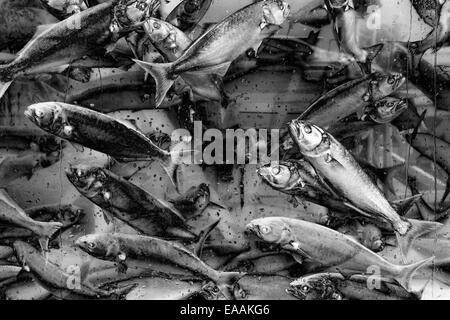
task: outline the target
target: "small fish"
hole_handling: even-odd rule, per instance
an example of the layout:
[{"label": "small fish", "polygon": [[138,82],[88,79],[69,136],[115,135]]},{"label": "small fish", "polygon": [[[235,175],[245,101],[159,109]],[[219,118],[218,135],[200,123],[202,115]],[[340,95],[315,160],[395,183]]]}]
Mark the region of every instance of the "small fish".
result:
[{"label": "small fish", "polygon": [[359,37],[357,25],[358,14],[353,3],[353,0],[347,0],[343,1],[339,0],[325,0],[325,4],[332,18],[334,34],[339,46],[346,52],[352,55],[358,63],[365,74],[370,74],[372,62],[384,47],[384,44],[378,44],[368,48],[360,48],[358,36]]},{"label": "small fish", "polygon": [[307,120],[317,125],[327,128],[338,121],[342,120],[355,113],[361,118],[367,108],[373,103],[397,91],[404,83],[406,78],[400,74],[393,73],[389,75],[387,74],[373,73],[362,78],[350,81],[330,91],[323,95],[311,104],[308,108],[298,119],[301,120]]},{"label": "small fish", "polygon": [[112,290],[103,290],[92,286],[86,281],[84,281],[88,271],[84,265],[83,267],[80,282],[75,284],[73,281],[73,275],[66,272],[51,262],[43,255],[30,245],[21,241],[14,242],[14,248],[17,257],[20,262],[29,269],[34,279],[47,290],[57,297],[62,298],[69,298],[73,296],[76,298],[83,297],[100,298],[106,298],[119,297],[126,294],[135,287],[134,285]]},{"label": "small fish", "polygon": [[185,194],[173,200],[170,200],[178,210],[186,215],[192,216],[193,215],[197,215],[203,212],[210,203],[211,197],[210,190],[208,184],[203,183],[198,186],[194,186],[189,189]]},{"label": "small fish", "polygon": [[408,109],[408,103],[406,99],[399,99],[391,97],[387,97],[375,102],[373,106],[371,111],[368,112],[368,117],[373,121],[378,124],[385,124],[390,123],[400,116],[404,112]]},{"label": "small fish", "polygon": [[25,112],[25,116],[36,125],[45,131],[67,140],[112,156],[118,160],[147,161],[157,158],[168,161],[170,157],[170,153],[158,147],[142,133],[127,125],[107,115],[81,107],[57,102],[45,102],[29,106]]},{"label": "small fish", "polygon": [[184,247],[168,241],[157,238],[113,233],[107,234],[94,234],[81,237],[76,241],[76,245],[95,257],[106,259],[110,258],[123,260],[128,257],[132,258],[143,259],[152,257],[172,263],[179,267],[189,270],[200,276],[213,281],[222,289],[228,287],[240,278],[243,274],[235,272],[222,272],[214,270],[206,264],[195,255]]},{"label": "small fish", "polygon": [[[175,61],[182,56],[182,55],[193,42],[186,34],[169,23],[155,18],[148,18],[144,24],[144,29],[154,47],[163,55],[167,62],[171,62]],[[181,77],[192,90],[196,94],[203,98],[215,101],[222,101],[222,93],[223,89],[221,88],[220,81],[217,77],[213,75],[193,73],[184,73]],[[144,61],[148,61],[144,57]]]},{"label": "small fish", "polygon": [[284,22],[289,14],[290,5],[279,0],[265,0],[250,5],[235,13],[216,25],[193,43],[183,54],[180,58],[173,62],[162,64],[148,63],[136,60],[139,65],[152,75],[156,82],[156,106],[159,106],[177,78],[183,74],[192,72],[206,74],[216,74],[223,77],[226,73],[231,63],[243,53],[252,47],[256,53],[263,40],[280,29],[280,25]]},{"label": "small fish", "polygon": [[59,222],[42,222],[36,221],[30,218],[25,212],[7,193],[4,189],[0,189],[0,221],[8,223],[17,226],[22,227],[31,231],[39,237],[39,241],[41,246],[43,250],[47,250],[49,241],[52,237],[63,225]]},{"label": "small fish", "polygon": [[286,289],[291,281],[289,278],[281,276],[275,276],[247,275],[240,279],[234,286],[234,296],[236,300],[293,300],[291,296],[287,294]]},{"label": "small fish", "polygon": [[421,293],[411,293],[391,281],[387,279],[378,279],[377,285],[372,288],[368,285],[371,281],[370,276],[360,275],[354,275],[347,277],[339,273],[322,273],[303,277],[291,283],[290,288],[286,290],[296,298],[302,300],[342,300],[346,299],[355,300],[421,300]]},{"label": "small fish", "polygon": [[424,39],[420,41],[410,43],[409,47],[412,53],[416,55],[425,53],[428,49],[433,48],[437,51],[450,37],[450,1],[444,0],[428,0],[424,1],[412,1],[416,9],[420,7],[418,11],[427,23],[435,29]]},{"label": "small fish", "polygon": [[184,0],[167,16],[166,20],[184,32],[192,31],[197,25],[207,12],[210,7],[212,3],[212,0]]},{"label": "small fish", "polygon": [[41,0],[41,2],[46,9],[56,17],[61,20],[63,20],[69,17],[74,14],[80,13],[82,11],[87,9],[87,7],[83,0]]},{"label": "small fish", "polygon": [[404,257],[405,257],[414,239],[423,234],[439,229],[443,226],[437,223],[425,222],[414,223],[401,218],[381,191],[374,183],[371,179],[362,169],[351,154],[331,135],[318,126],[302,121],[294,120],[289,125],[290,134],[299,147],[302,154],[313,166],[322,177],[327,180],[330,184],[338,193],[351,202],[347,204],[354,210],[360,210],[361,214],[367,216],[389,222],[396,233],[400,249]]},{"label": "small fish", "polygon": [[80,166],[68,169],[66,173],[69,180],[77,189],[81,194],[101,208],[106,210],[120,220],[143,233],[152,236],[170,236],[187,240],[195,240],[197,236],[188,230],[185,219],[182,214],[169,203],[159,199],[135,185],[105,169],[93,167],[92,168]]},{"label": "small fish", "polygon": [[255,236],[262,241],[279,245],[283,249],[291,253],[300,262],[305,259],[309,261],[317,262],[324,267],[329,267],[356,272],[369,273],[372,266],[378,266],[382,277],[396,280],[404,289],[410,290],[410,281],[415,272],[420,268],[431,264],[434,258],[430,258],[411,265],[394,265],[349,237],[331,229],[305,221],[281,217],[272,217],[253,220],[247,227],[247,231]]},{"label": "small fish", "polygon": [[[0,66],[0,98],[4,95],[13,80],[21,76],[33,74],[48,73],[55,69],[59,72],[62,66],[68,66],[74,61],[78,60],[113,41],[115,37],[120,37],[119,33],[125,33],[140,23],[143,18],[148,14],[149,4],[141,5],[141,10],[126,10],[137,4],[125,5],[126,0],[111,0],[111,1],[98,5],[71,16],[63,21],[47,26],[41,27],[36,33],[35,37],[21,50],[13,61]],[[121,19],[115,19],[119,14]]]}]

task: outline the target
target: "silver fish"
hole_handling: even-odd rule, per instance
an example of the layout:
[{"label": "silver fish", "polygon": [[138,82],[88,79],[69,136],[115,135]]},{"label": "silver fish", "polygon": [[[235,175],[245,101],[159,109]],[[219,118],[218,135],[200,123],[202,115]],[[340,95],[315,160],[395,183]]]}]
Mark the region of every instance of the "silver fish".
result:
[{"label": "silver fish", "polygon": [[232,61],[252,47],[256,52],[264,39],[279,30],[280,26],[286,19],[289,14],[289,4],[278,0],[265,0],[250,5],[230,16],[216,25],[193,43],[178,60],[170,63],[160,64],[148,63],[136,60],[135,62],[139,64],[155,78],[157,88],[156,93],[156,105],[159,106],[177,78],[187,72],[191,72],[211,74],[216,74],[223,77],[226,73]]},{"label": "silver fish", "polygon": [[373,121],[379,124],[385,124],[390,123],[400,116],[402,113],[408,109],[408,103],[406,99],[401,99],[390,97],[386,97],[374,103],[372,110],[368,112],[368,117]]},{"label": "silver fish", "polygon": [[184,0],[167,16],[166,20],[184,32],[188,32],[192,30],[197,25],[207,12],[210,7],[212,3],[212,0]]},{"label": "silver fish", "polygon": [[410,290],[410,281],[415,272],[420,268],[431,264],[435,257],[409,265],[396,265],[389,262],[380,256],[366,248],[354,240],[334,230],[315,224],[304,221],[281,217],[272,217],[253,220],[247,227],[247,231],[254,235],[259,239],[265,242],[279,245],[283,249],[289,252],[300,261],[307,260],[316,262],[325,267],[329,267],[363,273],[369,273],[372,266],[376,266],[380,269],[380,277],[394,279],[406,290]]},{"label": "silver fish", "polygon": [[381,191],[359,165],[349,151],[344,148],[334,137],[319,127],[303,121],[294,120],[290,123],[289,128],[292,137],[297,144],[303,156],[310,162],[320,175],[326,179],[339,194],[349,201],[348,206],[355,210],[359,210],[361,214],[388,222],[396,232],[397,237],[400,249],[404,256],[405,256],[409,249],[412,241],[420,235],[427,233],[442,227],[441,224],[426,222],[413,223],[412,221],[407,221],[400,217]]}]

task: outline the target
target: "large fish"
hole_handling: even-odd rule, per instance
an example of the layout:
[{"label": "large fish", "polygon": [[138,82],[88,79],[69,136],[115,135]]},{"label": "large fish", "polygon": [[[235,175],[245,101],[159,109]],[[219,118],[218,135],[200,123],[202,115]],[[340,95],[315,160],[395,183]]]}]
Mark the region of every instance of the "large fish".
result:
[{"label": "large fish", "polygon": [[131,7],[136,7],[136,2],[129,5],[123,4],[124,0],[112,0],[88,9],[72,16],[67,19],[43,28],[37,32],[35,37],[20,51],[15,59],[7,64],[0,65],[0,97],[2,97],[13,80],[20,76],[39,73],[47,73],[55,70],[60,71],[62,67],[67,67],[73,62],[99,49],[105,51],[101,49],[120,34],[139,24],[149,12],[150,3],[138,7],[142,10],[127,10]]},{"label": "large fish", "polygon": [[450,37],[450,1],[444,0],[431,0],[419,1],[415,0],[412,1],[414,6],[418,12],[430,26],[431,26],[435,29],[424,39],[416,42],[410,43],[409,47],[413,54],[422,54],[426,51],[431,48],[437,49],[443,45]]},{"label": "large fish", "polygon": [[196,239],[196,235],[189,231],[182,214],[176,209],[171,204],[157,198],[128,181],[120,177],[105,169],[99,168],[93,168],[75,167],[68,170],[66,174],[68,178],[81,194],[90,200],[101,208],[106,210],[116,217],[144,234],[154,236],[164,236],[181,238],[187,240],[192,240]]},{"label": "large fish", "polygon": [[[144,24],[144,29],[154,47],[163,55],[167,62],[172,62],[180,58],[193,41],[184,33],[169,23],[155,18],[148,18]],[[213,75],[194,73],[184,73],[181,77],[192,90],[196,94],[203,98],[215,101],[222,101],[222,89],[220,83],[222,82]]]},{"label": "large fish", "polygon": [[0,189],[0,221],[4,222],[20,227],[27,229],[31,231],[39,237],[39,241],[41,246],[44,250],[48,250],[48,244],[49,240],[63,225],[59,222],[42,222],[34,220],[28,216],[25,212],[7,193],[4,189]]},{"label": "large fish", "polygon": [[397,91],[405,83],[405,77],[400,74],[388,74],[373,73],[362,78],[351,81],[340,86],[328,92],[320,97],[310,105],[306,111],[299,117],[299,120],[307,120],[317,125],[327,128],[334,123],[347,117],[356,112],[360,117],[365,113],[365,109],[372,105],[375,102]]},{"label": "large fish", "polygon": [[[89,283],[85,279],[88,269],[83,267],[80,275],[80,279],[75,279],[73,275],[61,269],[50,261],[33,247],[25,242],[19,241],[15,241],[14,248],[18,260],[27,268],[37,282],[54,295],[59,298],[72,298],[79,299],[80,297],[101,298],[108,298],[119,297],[127,293],[136,286],[132,285],[123,288],[111,290],[105,290],[94,287]],[[74,281],[74,279],[79,281]]]},{"label": "large fish", "polygon": [[77,245],[91,255],[104,259],[115,258],[123,259],[127,257],[140,259],[151,258],[155,258],[172,263],[180,267],[193,272],[198,275],[215,282],[222,290],[230,286],[244,274],[234,272],[225,272],[217,271],[210,267],[191,252],[184,247],[171,242],[156,238],[151,237],[130,235],[114,233],[110,234],[94,234],[81,237],[76,242]]},{"label": "large fish", "polygon": [[184,32],[188,32],[197,26],[197,25],[207,12],[210,7],[212,3],[212,0],[184,0],[167,16],[166,20]]},{"label": "large fish", "polygon": [[177,78],[187,72],[199,72],[209,74],[216,74],[223,77],[226,73],[232,61],[251,48],[256,52],[264,39],[279,30],[280,26],[286,19],[289,14],[289,4],[278,0],[264,0],[248,6],[232,15],[216,25],[193,43],[183,54],[180,58],[171,63],[159,64],[136,61],[140,65],[154,77],[156,82],[156,103],[158,107]]},{"label": "large fish", "polygon": [[308,260],[318,263],[323,267],[328,267],[362,273],[370,273],[371,268],[375,266],[380,270],[379,276],[385,278],[394,279],[403,287],[407,290],[410,290],[410,281],[415,272],[420,268],[431,264],[434,258],[432,258],[409,265],[396,265],[389,262],[383,258],[352,239],[338,232],[323,226],[300,220],[281,217],[273,217],[254,220],[246,227],[248,231],[262,241],[279,245],[283,249],[289,252],[300,261]]},{"label": "large fish", "polygon": [[388,222],[396,232],[399,247],[405,257],[413,240],[419,236],[440,228],[442,225],[437,223],[408,221],[400,217],[381,191],[364,171],[351,154],[331,135],[319,127],[304,121],[293,120],[289,126],[290,133],[306,160],[310,162],[320,175],[330,183],[337,193],[349,201],[348,205],[354,209],[359,210],[361,214]]},{"label": "large fish", "polygon": [[331,16],[336,40],[341,48],[346,52],[352,55],[359,64],[364,73],[369,74],[371,73],[371,66],[372,62],[378,54],[383,48],[384,44],[378,44],[368,48],[361,48],[359,44],[359,37],[357,25],[357,21],[359,17],[354,5],[353,0],[325,0],[326,6]]},{"label": "large fish", "polygon": [[368,284],[372,284],[370,276],[360,275],[353,275],[348,277],[339,273],[323,273],[305,276],[294,281],[290,285],[288,292],[298,299],[303,300],[341,300],[345,299],[356,300],[421,300],[421,293],[411,293],[391,281],[384,279],[378,279],[378,285],[373,284],[373,289]]}]

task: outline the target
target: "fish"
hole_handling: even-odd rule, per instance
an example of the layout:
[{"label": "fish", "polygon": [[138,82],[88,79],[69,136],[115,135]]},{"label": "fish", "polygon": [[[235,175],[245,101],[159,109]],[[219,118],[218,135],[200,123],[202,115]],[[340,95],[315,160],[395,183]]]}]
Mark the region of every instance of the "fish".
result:
[{"label": "fish", "polygon": [[347,149],[342,146],[333,136],[321,128],[308,122],[293,120],[289,125],[290,134],[299,147],[301,153],[305,158],[330,185],[335,189],[337,193],[349,201],[348,206],[355,210],[359,210],[361,215],[381,220],[389,223],[395,231],[401,253],[405,257],[414,239],[421,235],[437,230],[443,226],[439,223],[410,221],[401,218],[382,192],[364,171]]},{"label": "fish", "polygon": [[247,275],[240,279],[234,286],[234,294],[235,300],[293,300],[291,295],[287,294],[286,289],[291,281],[291,279],[283,276],[273,275],[269,276]]},{"label": "fish", "polygon": [[147,235],[154,236],[165,236],[179,238],[194,241],[198,236],[192,233],[186,223],[185,217],[171,204],[154,196],[128,181],[116,175],[108,170],[96,167],[83,166],[67,168],[66,176],[82,195],[101,208],[109,212],[115,217],[129,225],[135,229]]},{"label": "fish", "polygon": [[202,277],[213,281],[224,291],[238,280],[243,274],[235,272],[225,272],[217,271],[206,264],[190,251],[184,247],[162,239],[145,236],[139,236],[115,233],[109,233],[107,234],[94,234],[83,236],[76,240],[75,244],[88,253],[96,257],[103,259],[111,258],[124,260],[128,257],[137,259],[156,258],[172,263],[179,267],[189,270]]},{"label": "fish", "polygon": [[151,161],[155,159],[159,159],[163,162],[171,162],[171,157],[170,153],[160,148],[142,133],[123,122],[119,121],[108,115],[85,108],[73,105],[57,102],[44,102],[29,106],[25,112],[25,116],[34,124],[45,131],[74,143],[93,149],[106,154],[120,161]]},{"label": "fish", "polygon": [[369,273],[371,268],[376,265],[379,268],[381,277],[395,280],[404,288],[409,291],[411,278],[418,269],[430,265],[434,259],[434,257],[409,265],[396,265],[389,262],[351,238],[338,232],[323,226],[305,221],[281,217],[271,217],[253,220],[246,226],[246,230],[261,241],[278,245],[284,250],[288,251],[300,262],[306,260],[318,263],[324,267],[329,267],[340,270],[341,269],[354,272]]},{"label": "fish", "polygon": [[6,187],[12,182],[20,178],[24,177],[30,180],[35,171],[40,167],[44,167],[45,163],[50,164],[56,163],[59,157],[55,157],[50,162],[48,157],[43,153],[30,151],[32,152],[26,152],[19,154],[7,154],[0,157],[0,187]]},{"label": "fish", "polygon": [[[411,146],[415,149],[423,156],[428,159],[432,161],[436,160],[437,164],[448,173],[450,174],[450,144],[447,142],[437,137],[432,134],[426,133],[415,133],[411,134],[404,134],[405,139],[409,142]],[[445,201],[448,196],[450,192],[450,178],[447,180],[447,184],[445,192],[441,201],[441,205]]]},{"label": "fish", "polygon": [[14,278],[21,272],[22,268],[17,266],[7,265],[0,265],[0,281],[6,280],[7,279]]},{"label": "fish", "polygon": [[4,260],[10,258],[13,254],[14,252],[12,248],[8,246],[0,246],[0,260]]},{"label": "fish", "polygon": [[292,28],[294,24],[299,23],[310,27],[317,28],[321,28],[329,24],[330,24],[329,14],[325,6],[323,0],[316,0],[306,3],[308,4],[302,6],[297,12],[293,12],[288,19]]},{"label": "fish", "polygon": [[211,195],[210,190],[208,184],[203,183],[198,186],[194,186],[189,189],[185,194],[175,199],[168,201],[173,203],[174,207],[185,215],[191,216],[201,214],[206,208],[210,203],[211,199]]},{"label": "fish", "polygon": [[415,0],[413,4],[420,14],[428,24],[434,28],[431,32],[425,39],[418,41],[409,43],[408,47],[413,55],[419,55],[424,53],[428,50],[432,48],[436,51],[450,38],[450,2],[446,0],[433,0],[419,1]]},{"label": "fish", "polygon": [[165,20],[184,32],[188,32],[193,30],[205,15],[209,9],[212,3],[212,0],[183,0],[180,4],[175,7],[172,12],[171,11]]},{"label": "fish", "polygon": [[7,300],[44,300],[50,297],[51,293],[31,279],[32,280],[21,281],[17,281],[10,285],[4,288],[4,298]]},{"label": "fish", "polygon": [[0,221],[24,228],[31,231],[39,237],[39,242],[43,250],[47,250],[49,241],[52,237],[63,225],[59,222],[41,222],[31,219],[25,212],[9,195],[4,189],[0,189]]},{"label": "fish", "polygon": [[400,286],[387,279],[378,279],[377,286],[373,285],[373,287],[369,286],[371,279],[369,276],[361,275],[352,275],[347,277],[340,273],[321,273],[304,276],[292,282],[289,289],[287,289],[288,293],[301,300],[342,300],[346,299],[353,300],[421,300],[422,293],[413,293],[409,292]]},{"label": "fish", "polygon": [[85,297],[96,298],[117,298],[126,294],[134,288],[135,284],[121,288],[109,290],[105,290],[94,287],[84,280],[88,271],[87,267],[83,266],[79,281],[75,285],[73,278],[74,276],[61,269],[53,263],[32,246],[25,242],[21,241],[16,241],[13,246],[18,259],[29,271],[37,282],[55,296],[64,299]]},{"label": "fish", "polygon": [[160,105],[169,90],[180,75],[191,72],[207,74],[216,74],[223,77],[233,61],[250,48],[253,48],[256,52],[264,39],[279,30],[281,25],[286,19],[290,11],[290,5],[279,0],[265,0],[250,5],[238,11],[216,25],[197,40],[174,62],[158,64],[134,60],[139,65],[152,75],[156,83],[156,106]]},{"label": "fish", "polygon": [[[167,62],[171,62],[175,61],[182,56],[182,55],[193,42],[186,34],[169,23],[155,18],[148,18],[143,25],[145,31],[154,47],[161,53]],[[220,79],[213,75],[208,74],[190,73],[184,73],[181,77],[196,95],[209,100],[221,102],[223,98],[223,90]],[[144,61],[149,62],[146,58]]]},{"label": "fish", "polygon": [[59,151],[65,147],[55,136],[48,134],[37,128],[14,127],[0,126],[0,148],[15,151],[15,150],[19,151],[32,150],[36,152],[42,152],[47,154],[52,152]]},{"label": "fish", "polygon": [[298,120],[307,120],[317,125],[327,128],[333,124],[355,113],[361,118],[364,113],[365,109],[375,102],[395,92],[404,84],[406,79],[403,75],[394,73],[390,74],[373,73],[358,79],[350,81],[326,93],[313,102],[298,118]]},{"label": "fish", "polygon": [[71,16],[71,15],[79,13],[84,10],[88,8],[84,2],[84,0],[41,0],[41,2],[46,9],[56,17],[61,20],[63,20]]},{"label": "fish", "polygon": [[[0,66],[0,98],[4,95],[13,80],[21,76],[34,74],[47,73],[53,70],[59,71],[62,66],[68,66],[73,62],[93,53],[97,50],[104,51],[103,47],[112,41],[122,33],[126,33],[129,29],[138,25],[148,12],[149,4],[142,5],[140,10],[127,10],[137,4],[130,4],[130,7],[125,4],[126,0],[111,0],[83,11],[57,23],[41,27],[36,33],[34,38],[19,52],[14,60],[6,64]],[[121,18],[119,22],[116,18],[119,14]]]},{"label": "fish", "polygon": [[372,71],[372,62],[378,54],[382,51],[384,44],[377,44],[368,48],[360,48],[358,36],[359,37],[357,25],[358,15],[352,0],[340,1],[342,0],[325,0],[325,4],[331,16],[335,38],[340,48],[354,57],[365,74],[370,74]]},{"label": "fish", "polygon": [[374,122],[378,124],[385,124],[390,123],[396,119],[404,112],[408,109],[408,103],[406,99],[400,99],[392,97],[387,97],[375,102],[372,108],[372,110],[367,113],[368,118]]}]

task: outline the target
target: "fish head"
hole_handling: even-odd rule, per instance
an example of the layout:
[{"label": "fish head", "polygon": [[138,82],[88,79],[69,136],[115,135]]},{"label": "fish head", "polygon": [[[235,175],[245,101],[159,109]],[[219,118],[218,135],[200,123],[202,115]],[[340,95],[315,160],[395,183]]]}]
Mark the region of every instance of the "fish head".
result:
[{"label": "fish head", "polygon": [[66,206],[62,206],[59,211],[58,214],[58,221],[62,223],[64,227],[65,226],[70,226],[80,221],[83,217],[85,213],[83,209],[74,207],[73,208],[71,204]]},{"label": "fish head", "polygon": [[391,97],[387,97],[383,99],[376,102],[374,106],[374,111],[371,119],[378,123],[388,123],[394,120],[404,112],[408,107],[408,103],[406,99],[399,99]]},{"label": "fish head", "polygon": [[28,107],[24,114],[29,120],[42,129],[53,134],[59,134],[63,128],[63,124],[64,120],[63,115],[63,110],[59,103],[55,102],[45,102],[43,103],[34,104]]},{"label": "fish head", "polygon": [[283,245],[288,244],[295,239],[288,225],[284,222],[282,218],[273,217],[269,218],[255,219],[246,226],[246,233],[266,243],[273,244]]},{"label": "fish head", "polygon": [[106,184],[106,177],[103,171],[99,168],[81,165],[73,167],[71,165],[66,171],[66,175],[71,183],[82,193],[89,198],[94,197],[102,193]]},{"label": "fish head", "polygon": [[143,21],[150,17],[155,15],[155,14],[159,8],[159,1],[153,0],[120,0],[118,4],[114,7],[114,14],[115,18],[120,24],[122,28],[130,28],[135,27],[141,25]]},{"label": "fish head", "polygon": [[144,25],[144,29],[146,33],[150,38],[153,43],[159,44],[163,44],[168,49],[172,49],[177,48],[176,39],[176,30],[171,24],[161,20],[154,18],[150,18],[145,21]]},{"label": "fish head", "polygon": [[343,298],[339,291],[336,288],[334,284],[330,278],[328,274],[314,274],[316,275],[306,276],[292,282],[289,289],[287,289],[287,292],[296,298],[302,300],[342,300]]},{"label": "fish head", "polygon": [[376,88],[372,92],[372,99],[376,101],[385,97],[397,91],[406,81],[406,77],[401,74],[397,73],[386,74],[376,73],[371,83],[372,89]]},{"label": "fish head", "polygon": [[265,1],[263,9],[263,17],[267,24],[271,25],[275,25],[279,26],[283,24],[290,15],[290,6],[287,2],[278,0],[271,0],[269,1]]},{"label": "fish head", "polygon": [[95,257],[104,258],[113,255],[113,252],[111,248],[117,247],[114,239],[113,239],[106,234],[89,234],[91,235],[86,235],[79,238],[75,241],[75,245],[77,246],[87,253]]},{"label": "fish head", "polygon": [[290,168],[286,165],[282,163],[276,163],[274,162],[267,166],[259,168],[257,172],[259,176],[261,176],[265,182],[269,184],[273,188],[282,190],[290,186],[292,175]]},{"label": "fish head", "polygon": [[312,156],[320,156],[330,148],[331,141],[329,135],[324,130],[317,126],[313,125],[306,121],[298,120],[293,120],[289,125],[289,131],[293,139],[297,144],[302,154]]}]

